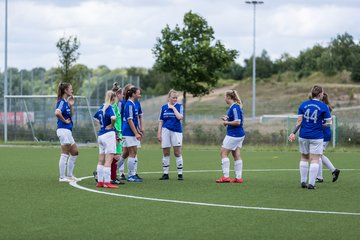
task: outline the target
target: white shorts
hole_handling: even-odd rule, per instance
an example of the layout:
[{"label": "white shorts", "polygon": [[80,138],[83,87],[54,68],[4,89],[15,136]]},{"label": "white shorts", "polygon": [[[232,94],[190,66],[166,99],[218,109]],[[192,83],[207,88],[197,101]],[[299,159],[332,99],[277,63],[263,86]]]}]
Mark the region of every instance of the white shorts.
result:
[{"label": "white shorts", "polygon": [[70,144],[71,145],[75,144],[75,141],[72,135],[72,131],[68,129],[62,128],[58,128],[56,132],[59,139],[61,145],[66,145]]},{"label": "white shorts", "polygon": [[242,146],[245,136],[241,137],[233,137],[226,135],[224,139],[222,144],[222,148],[224,148],[230,150],[236,150],[238,148],[242,148]]},{"label": "white shorts", "polygon": [[183,134],[179,132],[175,132],[170,130],[166,128],[162,128],[162,136],[161,147],[164,148],[175,147],[182,146],[183,136]]},{"label": "white shorts", "polygon": [[323,154],[323,139],[308,139],[300,138],[299,136],[299,149],[300,153],[305,154]]},{"label": "white shorts", "polygon": [[133,136],[123,136],[123,147],[129,147],[138,146],[140,145],[140,141],[135,138],[137,137]]},{"label": "white shorts", "polygon": [[99,136],[98,137],[99,150],[99,154],[115,154],[116,152],[116,136],[114,131],[111,131]]}]

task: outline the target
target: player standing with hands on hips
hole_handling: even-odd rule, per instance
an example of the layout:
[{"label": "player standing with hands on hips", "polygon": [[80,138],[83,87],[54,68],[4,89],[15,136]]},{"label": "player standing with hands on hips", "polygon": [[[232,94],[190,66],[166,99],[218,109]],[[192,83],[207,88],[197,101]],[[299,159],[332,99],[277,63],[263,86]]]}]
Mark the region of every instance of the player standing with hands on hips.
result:
[{"label": "player standing with hands on hips", "polygon": [[[76,160],[78,156],[78,149],[76,144],[72,135],[73,121],[72,123],[73,107],[74,103],[73,90],[71,83],[59,83],[57,94],[57,99],[58,101],[56,107],[55,114],[57,118],[57,135],[60,141],[61,147],[61,153],[59,163],[59,167],[60,173],[59,182],[63,182],[78,181],[78,179],[73,176],[73,172]],[[67,167],[67,176],[65,176],[66,169]]]},{"label": "player standing with hands on hips", "polygon": [[[298,109],[298,116],[296,125],[287,139],[291,142],[295,141],[296,133],[300,127],[299,140],[299,148],[301,155],[299,169],[300,167],[300,180],[302,188],[315,189],[315,183],[319,167],[319,160],[323,152],[323,139],[324,141],[323,127],[331,124],[331,117],[329,109],[327,105],[320,100],[323,98],[324,91],[321,86],[315,85],[311,90],[311,99],[303,102]],[[309,172],[309,180],[307,185],[308,170]],[[310,170],[308,165],[310,160]]]},{"label": "player standing with hands on hips", "polygon": [[177,91],[171,89],[168,94],[168,103],[162,106],[160,113],[159,120],[159,124],[157,136],[163,150],[162,167],[163,165],[163,175],[160,180],[169,180],[170,154],[170,148],[173,147],[177,166],[178,180],[183,180],[183,169],[182,146],[182,142],[183,138],[181,121],[183,117],[183,108],[182,104],[177,103],[178,95]]},{"label": "player standing with hands on hips", "polygon": [[[221,149],[221,159],[223,175],[220,179],[216,180],[217,183],[227,183],[231,182],[236,183],[243,183],[242,174],[243,162],[241,158],[240,151],[245,137],[245,133],[243,128],[243,124],[242,103],[240,98],[235,90],[230,90],[225,93],[225,100],[226,104],[230,105],[229,109],[226,115],[222,117],[223,125],[227,127],[227,133],[223,141]],[[235,178],[233,179],[229,178],[230,166],[230,161],[228,156],[231,151],[234,161]]]}]

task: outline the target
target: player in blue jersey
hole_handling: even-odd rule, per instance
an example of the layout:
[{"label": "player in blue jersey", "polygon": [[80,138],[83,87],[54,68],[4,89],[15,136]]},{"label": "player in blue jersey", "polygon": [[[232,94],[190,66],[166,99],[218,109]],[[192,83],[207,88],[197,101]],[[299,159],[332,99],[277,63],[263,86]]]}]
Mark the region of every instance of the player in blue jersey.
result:
[{"label": "player in blue jersey", "polygon": [[[57,103],[56,107],[55,114],[57,118],[57,135],[60,141],[61,147],[61,153],[59,163],[59,167],[60,173],[59,182],[63,182],[78,181],[77,177],[74,177],[73,172],[76,160],[78,156],[78,149],[76,144],[72,135],[73,122],[72,120],[74,100],[73,93],[72,85],[69,83],[60,83],[58,87],[57,96]],[[66,173],[66,167],[67,169],[67,176]]]},{"label": "player in blue jersey", "polygon": [[129,89],[126,93],[126,103],[124,108],[123,125],[123,146],[124,150],[122,156],[124,160],[128,156],[128,174],[127,181],[132,182],[140,182],[143,180],[136,175],[136,168],[138,159],[136,158],[137,153],[137,149],[139,144],[142,137],[142,133],[140,131],[139,127],[139,123],[138,110],[135,104],[136,100],[140,99],[141,95],[141,92],[139,88],[134,87]]},{"label": "player in blue jersey", "polygon": [[176,160],[177,170],[178,176],[178,180],[183,180],[183,169],[182,146],[182,142],[183,138],[181,121],[183,117],[183,108],[182,104],[177,103],[178,95],[177,91],[171,89],[168,94],[168,103],[162,106],[160,111],[158,132],[157,137],[159,141],[163,150],[162,167],[163,165],[163,174],[160,180],[169,180],[170,155],[170,151],[171,147],[173,147]]},{"label": "player in blue jersey", "polygon": [[[118,161],[118,165],[117,165],[119,173],[119,176],[120,180],[126,180],[125,173],[124,175],[125,160],[128,156],[128,154],[125,148],[123,148],[123,153],[119,160]],[[123,98],[119,104],[120,113],[122,117],[122,127],[123,129],[124,115],[124,109],[126,102],[126,92],[133,87],[135,87],[135,86],[131,84],[128,84],[123,87]]]},{"label": "player in blue jersey", "polygon": [[112,105],[115,101],[116,95],[113,91],[106,91],[105,102],[99,109],[94,116],[94,119],[99,123],[100,127],[98,134],[99,154],[99,158],[97,168],[97,172],[98,180],[97,187],[112,188],[119,188],[111,183],[111,166],[114,156],[116,152],[116,134],[114,126],[116,121],[116,117]]},{"label": "player in blue jersey", "polygon": [[[300,165],[300,180],[302,188],[315,189],[315,182],[319,167],[319,160],[323,152],[323,142],[324,136],[323,131],[323,127],[331,124],[331,117],[329,109],[327,105],[320,100],[323,98],[323,87],[316,85],[311,90],[311,99],[303,102],[298,109],[298,117],[296,125],[288,138],[290,142],[294,141],[296,137],[296,132],[300,127],[299,140],[299,149],[301,154]],[[307,180],[308,170],[309,172],[309,180],[307,185]],[[309,161],[310,163],[310,169],[309,166]]]},{"label": "player in blue jersey", "polygon": [[[242,173],[243,163],[240,152],[245,137],[245,133],[243,127],[243,122],[242,103],[240,98],[236,90],[230,90],[225,93],[225,100],[226,104],[230,105],[229,109],[226,115],[222,117],[223,125],[227,127],[227,133],[223,141],[221,149],[221,159],[223,175],[220,179],[216,180],[217,183],[227,183],[231,182],[236,183],[243,183]],[[231,180],[229,175],[230,169],[230,161],[228,156],[231,151],[234,161],[235,178]]]},{"label": "player in blue jersey", "polygon": [[[331,171],[333,179],[331,180],[334,182],[337,180],[340,173],[340,170],[335,168],[331,161],[323,154],[320,159],[319,164],[319,170],[317,176],[316,181],[320,183],[324,181],[323,179],[322,170],[322,165],[324,165]],[[325,150],[331,140],[332,135],[330,126],[325,126],[323,127],[324,139],[323,148]],[[330,103],[327,92],[324,92],[322,100],[328,107],[330,112],[332,112],[333,108],[333,107]]]}]

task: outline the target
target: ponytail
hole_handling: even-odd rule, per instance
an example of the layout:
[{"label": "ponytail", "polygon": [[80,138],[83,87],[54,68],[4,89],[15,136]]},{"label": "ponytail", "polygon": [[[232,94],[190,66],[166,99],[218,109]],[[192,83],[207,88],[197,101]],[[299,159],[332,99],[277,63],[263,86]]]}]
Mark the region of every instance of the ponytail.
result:
[{"label": "ponytail", "polygon": [[233,101],[235,101],[242,109],[243,105],[242,102],[236,90],[230,90],[226,92],[226,96],[230,97]]},{"label": "ponytail", "polygon": [[65,92],[65,90],[72,84],[65,82],[61,82],[60,84],[59,82],[57,93],[57,97],[58,101],[61,99]]},{"label": "ponytail", "polygon": [[107,90],[105,97],[105,101],[103,109],[103,113],[104,115],[106,110],[114,99],[115,97],[115,93],[113,91],[109,90],[108,92]]},{"label": "ponytail", "polygon": [[140,89],[136,87],[131,87],[133,88],[128,89],[126,93],[125,94],[125,99],[127,100],[133,96],[137,91],[138,90]]}]

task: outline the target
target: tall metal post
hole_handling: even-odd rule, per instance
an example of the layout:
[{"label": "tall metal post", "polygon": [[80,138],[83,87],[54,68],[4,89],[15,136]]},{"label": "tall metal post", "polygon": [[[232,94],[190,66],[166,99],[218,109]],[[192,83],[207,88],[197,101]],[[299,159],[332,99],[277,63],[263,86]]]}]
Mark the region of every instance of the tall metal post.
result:
[{"label": "tall metal post", "polygon": [[255,122],[256,119],[256,40],[256,5],[258,4],[262,4],[265,2],[261,1],[246,1],[245,3],[254,5],[253,6],[253,56],[252,54],[253,58],[252,81],[252,117]]},{"label": "tall metal post", "polygon": [[7,42],[7,38],[8,28],[7,30],[8,24],[8,15],[7,17],[8,11],[8,2],[9,1],[5,0],[5,40],[4,67],[4,119],[4,143],[7,143],[8,139],[7,136],[8,132],[7,123],[7,97],[6,99],[7,93],[7,87],[8,89],[7,82]]}]

